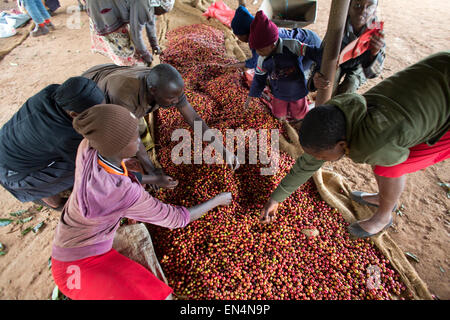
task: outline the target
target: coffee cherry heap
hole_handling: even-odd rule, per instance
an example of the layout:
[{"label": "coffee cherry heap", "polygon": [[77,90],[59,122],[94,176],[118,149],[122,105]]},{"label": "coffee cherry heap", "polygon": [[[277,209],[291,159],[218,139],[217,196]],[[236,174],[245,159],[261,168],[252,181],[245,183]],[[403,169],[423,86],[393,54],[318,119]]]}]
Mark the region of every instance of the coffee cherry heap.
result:
[{"label": "coffee cherry heap", "polygon": [[[193,132],[175,109],[158,109],[158,151],[160,162],[167,174],[179,180],[179,185],[173,190],[160,190],[154,195],[164,202],[189,207],[205,201],[222,192],[232,192],[233,200],[230,206],[216,208],[184,228],[170,230],[154,226],[149,227],[161,265],[176,296],[189,299],[391,299],[393,295],[411,298],[405,286],[399,280],[399,276],[371,241],[366,239],[351,240],[346,229],[347,223],[339,212],[322,201],[312,180],[306,183],[280,204],[275,221],[268,225],[259,224],[259,214],[270,195],[296,161],[281,151],[277,162],[279,168],[274,176],[261,175],[260,169],[268,166],[258,160],[257,164],[248,164],[248,154],[244,164],[235,172],[224,165],[190,164],[175,165],[171,159],[171,151],[179,142],[170,140],[173,130],[179,128],[189,129],[193,138]],[[211,128],[219,129],[225,138],[226,129],[255,129],[260,136],[258,129],[278,129],[282,132],[282,125],[265,110],[263,102],[256,100],[251,103],[249,110],[243,110],[243,105],[248,93],[240,71],[228,71],[220,65],[237,61],[225,57],[224,37],[221,31],[205,25],[194,25],[179,28],[168,33],[168,45],[161,57],[162,62],[170,63],[180,71],[185,81],[187,99]],[[234,149],[244,144],[246,152],[257,146],[248,146],[248,139],[240,139]],[[379,272],[375,275],[367,273],[371,265]],[[270,142],[270,130],[266,138]]]}]

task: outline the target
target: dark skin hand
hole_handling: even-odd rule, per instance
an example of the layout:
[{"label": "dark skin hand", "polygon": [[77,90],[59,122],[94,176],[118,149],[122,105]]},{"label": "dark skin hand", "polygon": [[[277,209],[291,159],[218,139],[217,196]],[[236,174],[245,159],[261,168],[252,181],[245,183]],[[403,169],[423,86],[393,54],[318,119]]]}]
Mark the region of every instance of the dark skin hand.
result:
[{"label": "dark skin hand", "polygon": [[146,51],[147,52],[140,53],[140,55],[143,60],[147,65],[148,66],[150,66],[152,64],[153,60],[153,56],[150,52]]},{"label": "dark skin hand", "polygon": [[218,206],[227,206],[231,204],[233,199],[232,198],[232,194],[229,192],[224,192],[219,194],[213,198],[205,202],[195,206],[188,208],[188,210],[190,213],[190,222],[194,221],[202,217],[204,214]]},{"label": "dark skin hand", "polygon": [[141,140],[140,142],[139,149],[136,155],[137,158],[140,162],[145,173],[142,178],[142,183],[150,185],[151,188],[156,191],[160,188],[173,189],[178,185],[178,181],[169,176],[165,175],[162,169],[154,167],[153,163],[150,160],[144,145]]},{"label": "dark skin hand", "polygon": [[370,44],[370,51],[372,56],[375,57],[384,46],[385,45],[384,36],[381,32],[379,35],[375,35],[371,37]]},{"label": "dark skin hand", "polygon": [[[371,37],[369,49],[373,60],[376,57],[385,44],[384,40],[384,36],[385,35],[381,34],[378,36],[375,35]],[[331,85],[330,81],[325,78],[320,72],[316,72],[313,77],[314,86],[318,89],[328,89]]]},{"label": "dark skin hand", "polygon": [[316,72],[313,77],[314,86],[318,89],[328,89],[331,85],[330,81],[325,78],[320,72]]},{"label": "dark skin hand", "polygon": [[162,51],[160,47],[158,45],[153,48],[152,49],[154,55],[160,55]]},{"label": "dark skin hand", "polygon": [[162,174],[158,174],[154,175],[143,175],[142,179],[142,183],[160,187],[168,189],[173,189],[178,185],[178,181],[173,179],[172,177]]}]

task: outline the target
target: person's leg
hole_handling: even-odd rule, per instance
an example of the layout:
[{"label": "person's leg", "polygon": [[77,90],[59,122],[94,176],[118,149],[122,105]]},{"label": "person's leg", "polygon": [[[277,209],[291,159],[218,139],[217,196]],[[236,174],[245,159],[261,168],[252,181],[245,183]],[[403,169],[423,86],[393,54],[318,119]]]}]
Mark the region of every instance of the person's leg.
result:
[{"label": "person's leg", "polygon": [[45,205],[56,209],[62,206],[67,198],[61,195],[62,192],[69,190],[73,187],[74,179],[74,173],[75,169],[73,163],[62,161],[57,161],[38,171],[31,172],[27,174],[23,174],[9,170],[3,166],[0,166],[0,184],[18,200],[22,202],[27,202],[31,201],[41,205]]},{"label": "person's leg", "polygon": [[352,93],[357,91],[359,87],[367,81],[363,70],[361,66],[358,66],[358,67],[345,73],[345,76],[343,81],[337,86],[335,95],[336,94],[337,95],[345,93]]},{"label": "person's leg", "polygon": [[[51,30],[55,30],[55,27],[50,20],[51,19],[51,15],[50,14],[42,3],[41,1],[37,0],[38,1],[37,6],[40,13],[44,19],[44,22],[47,27]],[[40,1],[40,5],[39,3]]]},{"label": "person's leg", "polygon": [[280,120],[286,120],[288,107],[289,102],[275,98],[276,97],[273,97],[272,102],[272,112],[274,116],[275,117]]},{"label": "person's leg", "polygon": [[361,202],[366,202],[374,205],[379,206],[375,215],[370,219],[359,224],[363,229],[371,233],[371,230],[378,230],[380,225],[389,223],[388,217],[396,204],[404,187],[406,180],[406,175],[426,168],[432,165],[450,158],[450,131],[448,131],[434,145],[430,146],[424,143],[411,147],[408,159],[397,165],[388,167],[378,166],[374,166],[373,170],[379,188],[379,192],[374,194],[362,195],[360,199],[354,201]]},{"label": "person's leg", "polygon": [[35,0],[36,2],[37,8],[39,11],[41,15],[44,19],[45,20],[49,20],[51,17],[49,13],[42,2],[43,1]]},{"label": "person's leg", "polygon": [[290,112],[291,117],[296,120],[296,121],[301,120],[305,117],[308,111],[308,101],[306,97],[305,97],[295,101],[290,101],[288,105],[288,112]]},{"label": "person's leg", "polygon": [[373,234],[380,232],[391,220],[392,216],[392,212],[400,197],[404,189],[406,182],[406,175],[394,178],[380,176],[375,174],[379,190],[378,194],[363,198],[367,201],[378,205],[377,211],[369,220],[359,221],[359,226],[366,231]]},{"label": "person's leg", "polygon": [[56,208],[60,207],[63,202],[63,199],[59,194],[48,197],[42,198],[41,200],[47,204],[49,206],[56,209]]},{"label": "person's leg", "polygon": [[[38,36],[47,34],[49,31],[45,24],[46,16],[50,17],[45,9],[45,8],[40,0],[23,0],[23,3],[25,8],[32,19],[35,23],[36,27],[31,33],[32,36]],[[43,15],[39,6],[43,7],[47,15]]]},{"label": "person's leg", "polygon": [[35,0],[23,0],[23,4],[28,14],[37,25],[44,23],[45,19],[44,18],[40,13],[40,11],[38,8],[37,1]]}]

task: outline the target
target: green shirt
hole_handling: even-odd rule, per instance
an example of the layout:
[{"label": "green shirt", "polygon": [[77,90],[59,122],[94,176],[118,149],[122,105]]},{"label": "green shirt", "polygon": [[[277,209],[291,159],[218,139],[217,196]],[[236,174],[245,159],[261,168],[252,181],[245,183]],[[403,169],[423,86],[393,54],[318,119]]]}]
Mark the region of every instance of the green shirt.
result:
[{"label": "green shirt", "polygon": [[[338,95],[325,104],[338,106],[344,113],[346,118],[347,141],[350,151],[348,155],[354,162],[385,166],[393,166],[405,161],[409,155],[409,148],[421,143],[427,143],[431,145],[437,142],[450,128],[450,51],[435,54],[401,71],[386,79],[362,95],[354,93]],[[315,159],[312,155],[304,153],[296,162],[290,171],[271,195],[272,199],[278,202],[282,202],[292,193],[305,182],[323,165],[324,161]]]}]

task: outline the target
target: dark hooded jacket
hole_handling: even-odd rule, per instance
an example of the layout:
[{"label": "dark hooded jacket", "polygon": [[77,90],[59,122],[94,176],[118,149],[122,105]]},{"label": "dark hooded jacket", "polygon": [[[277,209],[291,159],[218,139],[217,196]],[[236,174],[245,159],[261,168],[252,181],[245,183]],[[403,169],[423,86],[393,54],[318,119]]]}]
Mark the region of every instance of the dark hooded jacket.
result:
[{"label": "dark hooded jacket", "polygon": [[55,161],[64,161],[74,164],[78,146],[83,137],[72,128],[72,118],[66,113],[65,109],[77,112],[102,102],[104,98],[103,94],[93,81],[80,77],[73,77],[61,85],[53,84],[48,86],[27,100],[19,110],[0,130],[0,166],[23,175],[40,170],[50,165]]}]

